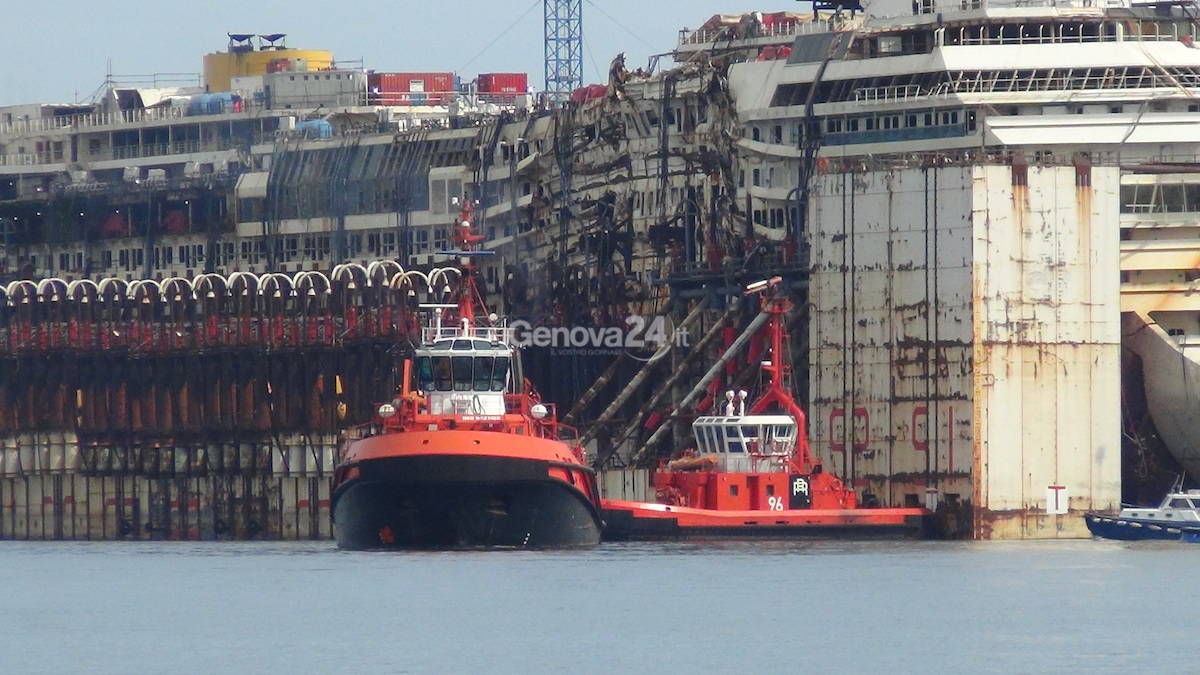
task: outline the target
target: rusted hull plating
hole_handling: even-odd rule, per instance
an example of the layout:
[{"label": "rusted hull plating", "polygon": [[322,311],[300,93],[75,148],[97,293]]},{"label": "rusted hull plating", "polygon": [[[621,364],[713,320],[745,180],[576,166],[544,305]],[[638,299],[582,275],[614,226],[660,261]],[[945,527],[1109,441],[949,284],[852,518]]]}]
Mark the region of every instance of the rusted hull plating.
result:
[{"label": "rusted hull plating", "polygon": [[965,509],[971,514],[964,532],[979,538],[1087,537],[1082,513],[1115,508],[1120,500],[1119,314],[1116,230],[1118,171],[1115,167],[1035,167],[976,165],[882,170],[818,176],[814,202],[810,342],[813,444],[832,470],[860,490],[879,496],[884,503],[921,504],[943,511]]}]

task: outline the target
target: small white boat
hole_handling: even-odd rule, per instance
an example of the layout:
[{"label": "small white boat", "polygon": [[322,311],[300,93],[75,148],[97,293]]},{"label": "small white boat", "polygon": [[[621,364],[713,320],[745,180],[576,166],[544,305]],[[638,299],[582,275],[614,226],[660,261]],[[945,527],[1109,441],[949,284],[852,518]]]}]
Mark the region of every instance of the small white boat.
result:
[{"label": "small white boat", "polygon": [[1186,490],[1176,489],[1168,493],[1158,507],[1125,507],[1116,515],[1089,512],[1084,515],[1089,532],[1098,537],[1119,540],[1142,540],[1146,539],[1179,540],[1200,543],[1200,490]]}]

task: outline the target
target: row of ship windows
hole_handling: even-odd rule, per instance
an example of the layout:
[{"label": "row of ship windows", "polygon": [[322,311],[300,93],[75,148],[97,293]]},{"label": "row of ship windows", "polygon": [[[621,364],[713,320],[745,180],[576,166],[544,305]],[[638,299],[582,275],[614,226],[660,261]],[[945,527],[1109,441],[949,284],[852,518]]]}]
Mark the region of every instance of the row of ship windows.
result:
[{"label": "row of ship windows", "polygon": [[[64,273],[82,273],[86,265],[83,251],[73,251],[48,255],[42,258],[35,254],[28,256],[27,263],[33,269],[47,274]],[[145,248],[129,248],[128,249],[106,250],[100,251],[100,268],[107,270],[117,268],[127,271],[136,271],[141,269],[145,262]],[[175,265],[176,251],[175,246],[153,247],[151,254],[154,269],[158,269]],[[178,246],[178,263],[189,266],[203,263],[204,246],[200,245]],[[44,270],[39,266],[39,262],[44,263]]]},{"label": "row of ship windows", "polygon": [[753,220],[754,224],[766,227],[772,229],[783,229],[788,223],[787,217],[790,212],[793,221],[796,221],[797,215],[797,211],[794,207],[786,211],[782,208],[774,208],[770,209],[757,209],[753,211]]},{"label": "row of ship windows", "polygon": [[[350,74],[324,74],[324,80],[332,80],[351,79],[352,75]],[[311,76],[312,80],[321,80],[322,76],[319,74],[315,74]],[[302,77],[303,81],[310,81],[310,75],[303,75]],[[296,81],[298,76],[294,75],[289,76],[289,81]]]},{"label": "row of ship windows", "polygon": [[[973,111],[950,110],[937,111],[930,110],[916,112],[863,115],[824,118],[822,128],[826,134],[835,134],[849,132],[960,125],[965,119],[969,131],[975,131],[975,115]],[[765,139],[774,144],[782,144],[784,137],[784,125],[776,124],[767,129],[757,125],[751,125],[751,138],[755,141],[761,141]],[[789,126],[789,142],[794,145],[799,143],[801,136],[801,125],[797,123]]]},{"label": "row of ship windows", "polygon": [[894,75],[823,81],[816,83],[795,83],[779,85],[772,99],[771,107],[808,105],[811,92],[813,105],[833,102],[910,100],[918,97],[970,93],[997,93],[1075,90],[1098,90],[1195,87],[1200,81],[1200,68],[1193,66],[1096,66],[1077,68],[1050,68],[1015,70],[976,70],[913,72]]},{"label": "row of ship windows", "polygon": [[[324,262],[332,259],[332,238],[327,235],[314,237],[286,237],[275,242],[276,261],[281,263],[302,262]],[[348,257],[392,258],[398,253],[397,242],[403,240],[403,233],[384,232],[380,233],[350,233],[347,238]],[[177,265],[200,267],[206,263],[206,247],[203,243],[177,246],[162,246],[150,248],[151,270],[165,270]],[[261,240],[219,243],[215,250],[215,265],[227,267],[238,264],[257,265],[267,260],[268,242]],[[99,267],[104,270],[135,272],[142,270],[146,262],[146,249],[139,247],[106,249],[99,252]],[[58,253],[40,257],[36,254],[28,256],[27,263],[40,272],[39,262],[44,265],[46,273],[83,273],[85,266],[84,251]],[[410,232],[409,248],[413,254],[425,254],[446,250],[449,244],[447,228],[416,229]],[[488,239],[511,236],[514,232],[511,224],[487,226]],[[528,223],[521,223],[521,232],[531,231],[532,225]]]},{"label": "row of ship windows", "polygon": [[[69,281],[85,274],[93,278],[122,275],[127,282],[142,277],[144,260],[144,249],[126,249],[120,260],[120,266],[113,266],[113,256],[102,257],[102,264],[91,269],[85,269],[83,253],[78,251],[42,257],[35,255],[20,259],[19,264],[28,264],[37,275],[62,277]],[[158,273],[154,276],[160,281],[166,276],[183,273],[173,267],[187,267],[187,275],[194,275],[203,271],[204,260],[202,254],[188,261],[181,258],[176,262],[172,253],[168,253],[171,247],[155,248],[151,254],[159,262],[151,267]],[[314,261],[311,267],[299,262],[289,269],[287,261],[278,260],[279,270],[283,272],[325,268],[336,261]],[[497,287],[501,276],[499,268],[494,265],[488,265],[483,268],[488,289]],[[231,253],[226,257],[219,257],[215,262],[216,267],[229,270],[236,262]],[[268,271],[255,266],[267,263],[267,260],[245,260],[248,266],[241,268],[253,272]],[[362,256],[356,259],[365,265],[368,260],[397,259],[394,253],[390,255]],[[520,263],[516,266],[528,274],[529,263]],[[39,262],[46,262],[46,268],[37,267]],[[52,266],[56,258],[59,263],[58,268]]]},{"label": "row of ship windows", "polygon": [[[830,117],[825,119],[825,132],[829,134],[847,132],[866,131],[956,125],[960,124],[960,110],[950,111],[896,114],[888,114],[848,117],[844,118]],[[974,129],[974,114],[966,114],[970,124],[970,130]]]},{"label": "row of ship windows", "polygon": [[[291,262],[299,260],[323,261],[331,257],[331,240],[329,236],[313,237],[289,237],[275,241],[277,259],[281,262]],[[206,247],[203,243],[186,245],[153,247],[150,251],[152,269],[167,269],[177,264],[191,267],[202,266],[205,262]],[[265,240],[241,241],[239,247],[233,242],[218,244],[215,253],[217,266],[227,266],[242,262],[255,265],[267,257],[268,246]],[[358,257],[365,252],[372,256],[392,257],[396,252],[397,232],[350,234],[347,240],[350,257]],[[99,252],[99,266],[106,270],[114,269],[132,272],[140,271],[146,263],[146,249],[139,247],[117,249],[106,249]],[[48,273],[61,272],[82,272],[84,268],[84,252],[60,252],[42,259]],[[415,231],[416,252],[424,252],[428,250],[429,231]],[[435,248],[444,248],[446,244],[446,230],[440,229],[435,232]],[[38,269],[39,257],[31,254],[27,261],[34,269]]]},{"label": "row of ship windows", "polygon": [[1200,212],[1200,183],[1194,184],[1137,184],[1121,186],[1121,213],[1193,213]]}]

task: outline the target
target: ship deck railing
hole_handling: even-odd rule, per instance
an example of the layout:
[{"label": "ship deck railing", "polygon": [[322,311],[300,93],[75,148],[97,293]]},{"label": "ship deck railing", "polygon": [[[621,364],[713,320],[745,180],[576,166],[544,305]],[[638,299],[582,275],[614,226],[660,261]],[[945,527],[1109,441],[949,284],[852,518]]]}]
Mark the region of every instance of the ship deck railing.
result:
[{"label": "ship deck railing", "polygon": [[930,0],[918,0],[917,15],[940,14],[947,18],[962,13],[970,13],[991,9],[1017,9],[1042,8],[1059,10],[1068,9],[1100,10],[1129,8],[1134,4],[1129,0],[950,0],[946,1]]},{"label": "ship deck railing", "polygon": [[[1068,23],[1053,25],[1039,22],[1020,25],[1015,35],[1005,35],[1001,24],[987,24],[976,26],[962,26],[957,29],[957,40],[947,36],[946,46],[974,46],[1101,43],[1130,41],[1157,42],[1178,42],[1182,36],[1177,23],[1170,23],[1163,32],[1148,33],[1143,31],[1160,24],[1146,23],[1139,25],[1139,32],[1126,32],[1120,29],[1126,23],[1115,20],[1100,23],[1099,33],[1089,34],[1080,31],[1073,34],[1068,32]],[[1036,34],[1027,34],[1026,27],[1031,30],[1036,29]]]},{"label": "ship deck railing", "polygon": [[932,93],[920,85],[897,85],[893,86],[862,88],[854,91],[854,98],[856,102],[896,102],[929,95]]},{"label": "ship deck railing", "polygon": [[[201,122],[205,118],[220,114],[235,114],[251,116],[269,110],[265,105],[244,99],[236,105],[223,103],[218,111],[189,114],[189,109],[182,106],[166,106],[101,113],[93,113],[24,119],[17,119],[0,125],[0,135],[12,135],[44,132],[65,129],[77,129],[139,125],[163,121],[178,121]],[[279,114],[296,114],[295,110],[277,110]]]},{"label": "ship deck railing", "polygon": [[514,332],[512,328],[506,326],[490,327],[474,327],[469,332],[457,325],[445,325],[440,327],[434,326],[428,326],[422,327],[422,344],[428,345],[440,340],[454,339],[458,338],[467,339],[481,339],[505,345],[514,345]]},{"label": "ship deck railing", "polygon": [[682,29],[679,34],[678,47],[683,48],[695,46],[718,46],[724,43],[781,38],[793,38],[800,35],[824,33],[843,29],[853,24],[848,18],[838,19],[823,16],[821,20],[811,21],[782,22],[766,26],[757,26],[743,32],[744,25],[728,25],[709,30],[699,29],[694,30]]}]

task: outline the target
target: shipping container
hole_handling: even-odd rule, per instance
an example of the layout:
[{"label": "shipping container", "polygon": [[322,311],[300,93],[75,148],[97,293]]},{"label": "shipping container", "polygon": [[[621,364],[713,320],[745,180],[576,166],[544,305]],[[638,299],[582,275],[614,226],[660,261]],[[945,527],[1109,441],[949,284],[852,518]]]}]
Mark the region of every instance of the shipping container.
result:
[{"label": "shipping container", "polygon": [[517,95],[526,93],[528,88],[528,75],[524,73],[485,73],[478,76],[478,91],[482,94],[505,95]]},{"label": "shipping container", "polygon": [[454,74],[449,72],[439,73],[403,73],[373,72],[369,74],[370,102],[375,105],[445,105],[452,99],[454,90]]}]

